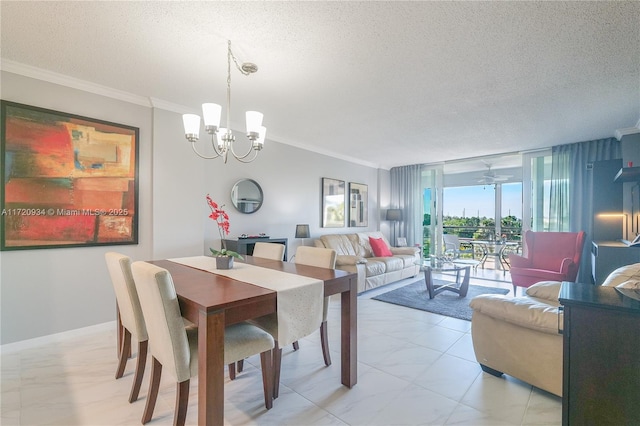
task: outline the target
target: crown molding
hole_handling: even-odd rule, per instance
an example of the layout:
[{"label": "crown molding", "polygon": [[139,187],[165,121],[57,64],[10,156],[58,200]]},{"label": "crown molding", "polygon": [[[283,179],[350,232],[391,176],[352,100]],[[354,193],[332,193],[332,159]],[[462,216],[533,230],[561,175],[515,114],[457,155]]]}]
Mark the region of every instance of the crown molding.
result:
[{"label": "crown molding", "polygon": [[390,168],[381,166],[381,165],[361,160],[361,159],[335,153],[315,147],[305,145],[301,143],[295,142],[276,134],[271,133],[267,140],[271,139],[276,142],[295,147],[303,150],[312,152],[356,164],[377,169],[391,170]]},{"label": "crown molding", "polygon": [[640,125],[640,120],[636,126],[637,127],[626,128],[622,129],[618,129],[615,131],[615,135],[616,139],[621,140],[622,138],[623,137],[628,135],[640,133],[640,129],[638,125]]},{"label": "crown molding", "polygon": [[199,110],[182,105],[156,98],[150,96],[149,100],[152,107],[180,114],[202,114]]},{"label": "crown molding", "polygon": [[28,65],[5,59],[0,60],[0,70],[44,81],[88,92],[142,106],[150,107],[151,103],[148,98],[94,83]]},{"label": "crown molding", "polygon": [[[198,110],[182,105],[156,98],[140,96],[83,80],[6,59],[1,59],[0,64],[0,70],[72,88],[147,107],[156,108],[182,114],[188,113],[201,114]],[[378,169],[381,168],[389,170],[376,164],[347,156],[340,155],[324,150],[308,146],[281,138],[271,136],[271,140],[302,149],[357,164]],[[233,129],[235,123],[231,123]]]}]

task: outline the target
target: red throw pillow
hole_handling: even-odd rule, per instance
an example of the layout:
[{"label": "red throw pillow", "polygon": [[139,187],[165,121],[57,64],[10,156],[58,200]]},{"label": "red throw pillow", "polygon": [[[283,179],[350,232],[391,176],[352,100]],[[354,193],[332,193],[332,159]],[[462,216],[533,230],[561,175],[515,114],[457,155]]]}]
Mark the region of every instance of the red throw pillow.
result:
[{"label": "red throw pillow", "polygon": [[394,256],[385,242],[382,238],[377,238],[369,237],[369,241],[373,252],[376,257],[389,257]]}]

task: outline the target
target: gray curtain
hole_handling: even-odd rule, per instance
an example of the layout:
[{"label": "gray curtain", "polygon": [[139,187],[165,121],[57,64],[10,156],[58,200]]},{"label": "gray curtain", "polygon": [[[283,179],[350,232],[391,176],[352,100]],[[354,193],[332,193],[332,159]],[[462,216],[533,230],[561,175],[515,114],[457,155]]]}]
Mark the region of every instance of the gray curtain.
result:
[{"label": "gray curtain", "polygon": [[[422,165],[408,165],[410,166],[395,167],[390,170],[390,195],[391,203],[390,208],[398,208],[402,210],[402,221],[399,223],[397,237],[406,237],[408,245],[423,244],[422,237],[422,202]],[[391,243],[395,246],[395,240]]]},{"label": "gray curtain", "polygon": [[587,233],[578,278],[579,282],[591,282],[591,259],[590,252],[593,232],[592,223],[591,173],[587,170],[587,165],[594,162],[622,158],[621,142],[614,138],[603,139],[556,146],[552,148],[552,170],[550,192],[550,231],[576,232],[583,230]]}]

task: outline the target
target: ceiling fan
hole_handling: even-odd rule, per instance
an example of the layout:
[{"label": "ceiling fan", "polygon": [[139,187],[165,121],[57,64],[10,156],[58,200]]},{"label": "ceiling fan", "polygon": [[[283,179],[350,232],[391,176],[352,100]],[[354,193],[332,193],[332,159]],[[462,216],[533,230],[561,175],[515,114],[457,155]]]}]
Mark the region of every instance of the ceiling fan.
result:
[{"label": "ceiling fan", "polygon": [[508,179],[513,176],[509,175],[503,175],[497,174],[491,170],[491,164],[485,163],[488,169],[481,177],[477,182],[485,185],[490,184],[494,184],[498,182],[503,182],[508,180]]}]

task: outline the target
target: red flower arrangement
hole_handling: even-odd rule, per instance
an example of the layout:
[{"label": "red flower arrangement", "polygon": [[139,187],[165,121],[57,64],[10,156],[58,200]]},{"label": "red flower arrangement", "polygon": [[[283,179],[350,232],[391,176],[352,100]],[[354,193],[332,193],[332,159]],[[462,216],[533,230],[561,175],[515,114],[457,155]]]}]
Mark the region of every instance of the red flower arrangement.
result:
[{"label": "red flower arrangement", "polygon": [[207,203],[211,210],[209,217],[216,222],[221,239],[222,250],[215,250],[211,247],[210,250],[214,256],[230,256],[243,260],[242,256],[236,252],[227,250],[224,241],[224,237],[229,234],[230,223],[228,214],[222,209],[224,205],[219,206],[216,202],[215,203],[207,193],[206,199]]}]

